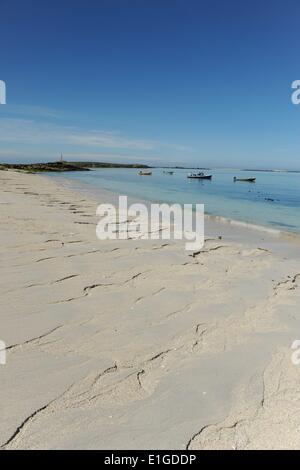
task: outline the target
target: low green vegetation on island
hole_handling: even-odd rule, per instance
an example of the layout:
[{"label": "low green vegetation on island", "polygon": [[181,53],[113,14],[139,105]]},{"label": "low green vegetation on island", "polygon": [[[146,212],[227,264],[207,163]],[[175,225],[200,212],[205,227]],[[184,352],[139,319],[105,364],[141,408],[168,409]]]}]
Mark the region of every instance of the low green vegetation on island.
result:
[{"label": "low green vegetation on island", "polygon": [[105,163],[106,162],[74,162],[59,161],[55,162],[41,163],[36,163],[24,164],[20,163],[16,164],[0,163],[0,170],[14,170],[23,171],[31,173],[42,172],[57,172],[80,171],[88,171],[94,168],[149,168],[147,165],[133,164]]}]

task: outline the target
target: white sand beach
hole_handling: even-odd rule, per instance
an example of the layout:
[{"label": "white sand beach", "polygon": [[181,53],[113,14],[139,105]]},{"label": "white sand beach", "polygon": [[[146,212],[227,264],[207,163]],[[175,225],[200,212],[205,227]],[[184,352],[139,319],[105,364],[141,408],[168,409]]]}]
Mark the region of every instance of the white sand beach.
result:
[{"label": "white sand beach", "polygon": [[7,364],[0,366],[0,447],[6,449],[300,449],[300,365],[293,365],[291,344],[300,337],[300,244],[295,241],[215,223],[208,226],[204,249],[195,257],[185,250],[182,242],[159,240],[119,240],[99,241],[96,237],[96,209],[99,201],[42,176],[10,171],[0,171],[1,264],[0,292],[1,338],[7,345]]}]

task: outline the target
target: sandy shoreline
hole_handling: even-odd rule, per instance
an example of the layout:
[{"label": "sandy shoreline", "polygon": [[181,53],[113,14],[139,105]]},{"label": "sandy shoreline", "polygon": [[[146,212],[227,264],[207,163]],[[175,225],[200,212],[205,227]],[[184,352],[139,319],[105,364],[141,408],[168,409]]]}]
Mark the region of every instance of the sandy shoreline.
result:
[{"label": "sandy shoreline", "polygon": [[224,229],[221,240],[211,234],[219,228],[214,225],[208,228],[209,238],[202,253],[192,259],[180,243],[136,240],[99,242],[95,235],[97,203],[87,195],[67,188],[41,176],[1,171],[1,279],[0,283],[1,321],[0,339],[7,344],[7,365],[0,366],[1,446],[6,449],[93,449],[123,449],[300,448],[300,366],[293,365],[291,343],[300,337],[300,278],[298,246],[269,238],[265,235],[250,236],[242,244],[236,228]]},{"label": "sandy shoreline", "polygon": [[[220,235],[224,236],[228,240],[244,244],[244,243],[264,246],[268,249],[289,257],[300,257],[300,234],[295,232],[291,232],[269,226],[255,225],[255,224],[227,218],[220,215],[209,214],[205,213],[205,232],[208,237],[216,237]],[[52,181],[56,182],[61,186],[72,191],[83,193],[87,196],[89,200],[93,200],[97,204],[102,201],[108,202],[118,206],[118,202],[119,194],[110,190],[96,187],[78,180],[64,177],[60,175],[59,178],[52,174],[50,179],[48,175],[43,177]],[[148,207],[152,201],[131,196],[128,196],[128,204],[132,203],[141,202]],[[163,203],[166,201],[153,201],[157,203]]]}]

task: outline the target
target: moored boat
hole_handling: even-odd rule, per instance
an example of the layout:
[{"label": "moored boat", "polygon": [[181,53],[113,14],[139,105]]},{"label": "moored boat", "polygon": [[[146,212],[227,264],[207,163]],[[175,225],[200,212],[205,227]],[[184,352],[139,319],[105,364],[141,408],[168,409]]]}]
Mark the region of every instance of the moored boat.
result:
[{"label": "moored boat", "polygon": [[196,173],[191,173],[187,175],[187,178],[194,179],[205,179],[210,180],[212,179],[212,175],[205,175],[204,173],[200,172]]},{"label": "moored boat", "polygon": [[152,172],[150,171],[141,171],[143,170],[139,171],[138,175],[144,176],[148,176],[152,175]]},{"label": "moored boat", "polygon": [[254,183],[256,180],[256,178],[240,178],[234,177],[233,180],[235,182],[249,182]]}]

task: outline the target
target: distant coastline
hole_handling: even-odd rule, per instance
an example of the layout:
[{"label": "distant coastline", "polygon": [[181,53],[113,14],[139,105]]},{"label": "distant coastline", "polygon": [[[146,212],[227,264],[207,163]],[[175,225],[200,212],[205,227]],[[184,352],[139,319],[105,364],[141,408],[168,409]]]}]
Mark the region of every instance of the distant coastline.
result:
[{"label": "distant coastline", "polygon": [[0,170],[12,170],[23,171],[31,173],[44,172],[58,172],[81,171],[88,171],[92,169],[107,168],[142,169],[159,168],[180,170],[179,169],[212,171],[211,169],[206,167],[178,166],[155,166],[135,163],[129,164],[105,162],[71,162],[63,161],[59,161],[42,163],[0,163]]},{"label": "distant coastline", "polygon": [[242,169],[242,171],[253,172],[262,172],[279,173],[300,173],[300,170],[296,170],[280,169]]},{"label": "distant coastline", "polygon": [[74,162],[58,161],[56,162],[40,163],[16,164],[0,163],[0,170],[13,170],[22,171],[30,173],[45,172],[58,172],[81,171],[88,171],[93,168],[151,168],[147,165],[135,164],[122,164],[116,163],[94,162]]},{"label": "distant coastline", "polygon": [[[80,161],[68,162],[63,160],[61,161],[49,162],[41,163],[43,162],[35,163],[0,163],[0,170],[12,170],[23,171],[31,173],[42,172],[58,172],[81,171],[88,171],[92,169],[106,168],[142,169],[158,168],[180,170],[193,170],[212,171],[212,168],[197,166],[198,167],[192,166],[152,165],[134,163],[130,164],[122,163],[100,162],[87,161],[85,162]],[[248,168],[244,169],[234,168],[238,171],[253,172],[278,173],[300,173],[300,170],[276,169],[266,169]]]}]

